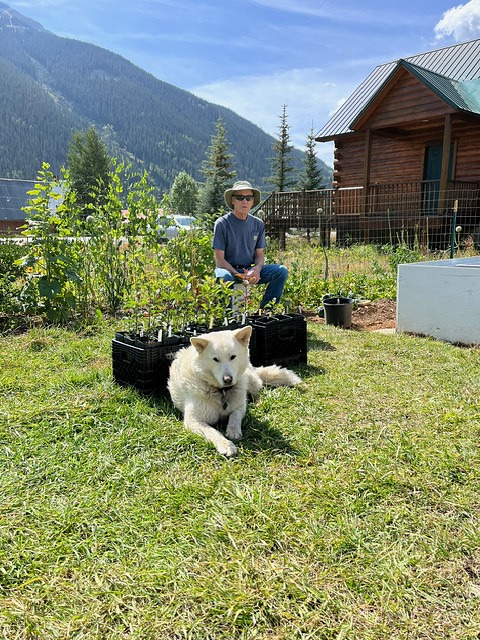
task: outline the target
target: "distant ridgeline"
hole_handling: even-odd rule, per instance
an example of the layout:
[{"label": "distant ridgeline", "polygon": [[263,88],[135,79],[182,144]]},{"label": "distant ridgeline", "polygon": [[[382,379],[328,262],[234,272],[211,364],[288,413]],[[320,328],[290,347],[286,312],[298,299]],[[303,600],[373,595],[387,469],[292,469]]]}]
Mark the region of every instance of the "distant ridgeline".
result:
[{"label": "distant ridgeline", "polygon": [[[265,178],[271,174],[270,158],[274,155],[272,147],[275,139],[250,122],[228,109],[205,101],[186,91],[157,79],[120,56],[97,46],[71,39],[63,38],[45,30],[41,25],[17,12],[0,2],[0,83],[4,121],[10,125],[0,127],[0,177],[34,179],[43,162],[48,162],[55,173],[65,164],[68,147],[74,132],[86,130],[91,123],[95,125],[111,156],[132,165],[136,172],[147,170],[152,180],[161,191],[169,190],[176,175],[183,170],[198,180],[203,180],[199,169],[216,130],[215,125],[220,116],[223,120],[238,176],[252,181],[265,189]],[[291,154],[292,163],[302,169],[304,153],[296,148]],[[332,170],[319,160],[328,182]]]}]

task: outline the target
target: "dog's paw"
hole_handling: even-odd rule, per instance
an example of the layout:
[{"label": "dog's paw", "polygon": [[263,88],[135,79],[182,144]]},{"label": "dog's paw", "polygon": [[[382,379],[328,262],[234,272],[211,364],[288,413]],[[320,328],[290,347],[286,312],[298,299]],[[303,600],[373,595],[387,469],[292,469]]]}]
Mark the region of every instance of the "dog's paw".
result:
[{"label": "dog's paw", "polygon": [[233,426],[228,425],[225,434],[228,439],[234,442],[239,441],[242,437],[242,432],[241,427]]},{"label": "dog's paw", "polygon": [[217,450],[220,454],[225,456],[229,458],[236,456],[238,452],[237,447],[233,443],[226,439],[225,442],[218,443],[216,446]]}]

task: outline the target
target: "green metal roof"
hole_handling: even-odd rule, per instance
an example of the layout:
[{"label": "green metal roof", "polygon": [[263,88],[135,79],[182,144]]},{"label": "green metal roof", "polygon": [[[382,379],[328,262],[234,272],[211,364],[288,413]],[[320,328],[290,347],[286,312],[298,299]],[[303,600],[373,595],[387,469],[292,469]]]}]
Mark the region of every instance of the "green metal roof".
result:
[{"label": "green metal roof", "polygon": [[480,78],[470,80],[459,83],[459,93],[465,95],[465,99],[470,106],[471,104],[471,111],[475,113],[480,114]]},{"label": "green metal roof", "polygon": [[407,69],[453,108],[480,115],[480,39],[479,39],[428,52],[378,66],[359,86],[316,136],[319,141],[331,139],[340,135],[352,132],[352,126],[365,111],[385,84],[401,66]]},{"label": "green metal roof", "polygon": [[472,105],[469,103],[467,94],[463,95],[460,92],[461,82],[456,81],[441,75],[405,61],[402,66],[408,70],[443,100],[449,104],[452,108],[472,111]]}]

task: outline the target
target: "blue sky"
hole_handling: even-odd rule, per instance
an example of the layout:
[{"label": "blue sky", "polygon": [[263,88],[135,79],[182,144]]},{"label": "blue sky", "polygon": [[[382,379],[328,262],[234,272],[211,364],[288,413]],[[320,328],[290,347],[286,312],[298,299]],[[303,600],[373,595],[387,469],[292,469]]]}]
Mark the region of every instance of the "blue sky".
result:
[{"label": "blue sky", "polygon": [[[451,0],[406,0],[388,3],[382,0],[188,0],[5,0],[10,7],[36,20],[55,34],[99,45],[121,55],[158,78],[195,94],[211,102],[226,106],[259,126],[269,134],[277,136],[282,106],[286,105],[292,143],[302,149],[311,127],[316,134],[340,105],[376,65],[455,43],[480,37],[480,0],[459,3]],[[317,144],[317,155],[332,165],[332,148],[330,144]]]}]

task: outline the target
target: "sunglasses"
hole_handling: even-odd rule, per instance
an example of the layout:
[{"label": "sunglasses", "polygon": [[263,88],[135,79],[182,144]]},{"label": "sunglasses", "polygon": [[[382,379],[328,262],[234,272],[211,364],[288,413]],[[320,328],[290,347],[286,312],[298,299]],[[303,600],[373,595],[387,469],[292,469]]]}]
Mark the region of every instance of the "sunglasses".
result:
[{"label": "sunglasses", "polygon": [[234,195],[232,196],[235,200],[240,201],[247,200],[245,201],[249,202],[254,199],[254,196],[252,195]]}]

